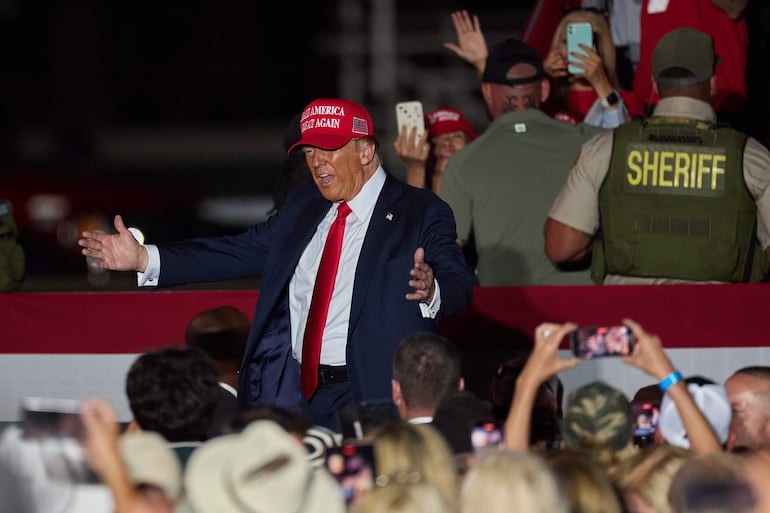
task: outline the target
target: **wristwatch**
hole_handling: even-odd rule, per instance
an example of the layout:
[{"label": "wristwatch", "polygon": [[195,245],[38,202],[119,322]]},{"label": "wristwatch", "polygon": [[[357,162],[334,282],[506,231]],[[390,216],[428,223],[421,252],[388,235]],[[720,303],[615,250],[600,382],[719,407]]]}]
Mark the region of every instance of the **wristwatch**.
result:
[{"label": "wristwatch", "polygon": [[617,91],[612,91],[609,95],[602,99],[601,98],[601,103],[604,108],[608,108],[612,106],[617,105],[620,100],[620,97]]}]

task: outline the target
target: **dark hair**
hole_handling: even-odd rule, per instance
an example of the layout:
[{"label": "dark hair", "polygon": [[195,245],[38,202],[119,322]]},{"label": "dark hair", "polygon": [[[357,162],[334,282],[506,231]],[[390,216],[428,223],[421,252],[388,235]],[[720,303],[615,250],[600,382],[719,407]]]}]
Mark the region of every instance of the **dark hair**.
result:
[{"label": "dark hair", "polygon": [[770,381],[770,366],[746,366],[735,371],[733,375],[737,374],[741,374],[764,380]]},{"label": "dark hair", "polygon": [[225,305],[200,312],[191,319],[187,326],[185,336],[185,343],[187,347],[198,349],[214,361],[232,361],[240,364],[244,354],[251,324],[249,318],[242,312],[234,307]]},{"label": "dark hair", "polygon": [[459,349],[445,337],[439,334],[425,332],[407,336],[401,340],[393,359],[393,378],[399,382],[403,398],[408,408],[435,408],[443,397],[450,391],[458,388],[461,376],[460,362],[461,358]]},{"label": "dark hair", "polygon": [[[562,407],[564,390],[563,385],[557,375],[538,386],[536,397],[532,408],[530,432],[530,445],[544,443],[549,447],[557,447],[560,441],[561,425],[563,414]],[[523,369],[529,356],[529,352],[508,358],[500,365],[492,378],[490,388],[490,394],[493,411],[496,418],[502,421],[506,419],[509,413],[516,386],[516,380]]]},{"label": "dark hair", "polygon": [[240,432],[251,423],[258,420],[270,420],[276,422],[286,431],[293,434],[304,435],[312,425],[308,419],[299,414],[281,407],[270,405],[259,405],[239,412],[232,421],[230,425],[231,432]]},{"label": "dark hair", "polygon": [[129,369],[126,380],[126,392],[133,417],[142,429],[157,432],[171,442],[204,440],[219,400],[219,387],[217,374],[210,359],[199,351],[191,349],[165,348],[142,353]]}]

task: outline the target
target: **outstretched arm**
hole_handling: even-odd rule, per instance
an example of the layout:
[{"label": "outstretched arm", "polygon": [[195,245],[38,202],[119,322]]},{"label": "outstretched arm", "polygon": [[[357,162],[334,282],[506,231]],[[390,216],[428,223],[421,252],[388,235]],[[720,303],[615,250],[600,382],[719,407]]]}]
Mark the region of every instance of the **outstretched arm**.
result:
[{"label": "outstretched arm", "polygon": [[149,258],[146,248],[139,244],[130,231],[126,228],[120,215],[115,215],[114,224],[117,234],[107,234],[99,232],[86,231],[82,232],[82,238],[78,240],[78,245],[82,248],[81,253],[89,259],[89,265],[97,268],[113,270],[145,272]]},{"label": "outstretched arm", "polygon": [[538,389],[542,383],[564,370],[575,366],[581,361],[576,358],[562,360],[558,352],[560,343],[565,336],[576,329],[577,325],[573,323],[558,324],[554,323],[543,323],[536,328],[534,336],[535,340],[533,350],[517,379],[511,407],[505,422],[505,444],[507,448],[514,450],[528,450],[529,445],[532,410]]},{"label": "outstretched arm", "polygon": [[449,42],[445,42],[443,46],[453,52],[459,57],[474,66],[477,71],[478,78],[481,78],[485,69],[488,50],[484,35],[480,27],[479,17],[475,14],[472,18],[466,10],[453,12],[451,15],[457,38],[457,44]]},{"label": "outstretched arm", "polygon": [[[705,453],[710,452],[721,452],[722,448],[713,429],[689,393],[685,381],[681,380],[667,388],[666,392],[673,401],[680,415],[693,451]],[[623,323],[630,327],[637,339],[632,355],[623,358],[623,361],[642,370],[659,382],[665,379],[675,371],[674,366],[663,349],[660,338],[656,335],[649,334],[637,323],[630,319],[624,319]]]}]

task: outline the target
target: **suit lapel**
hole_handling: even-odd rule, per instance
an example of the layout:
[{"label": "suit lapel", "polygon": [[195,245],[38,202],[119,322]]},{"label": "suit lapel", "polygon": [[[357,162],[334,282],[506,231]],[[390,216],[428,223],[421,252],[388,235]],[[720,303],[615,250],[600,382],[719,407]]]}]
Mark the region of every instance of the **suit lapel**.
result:
[{"label": "suit lapel", "polygon": [[286,236],[276,241],[277,257],[275,265],[275,272],[271,279],[273,283],[280,284],[280,288],[275,286],[271,291],[275,297],[269,298],[271,306],[283,291],[292,277],[300,258],[316,231],[318,226],[330,207],[330,203],[318,194],[318,198],[313,198],[309,201],[299,206],[285,221],[288,226],[286,230]]},{"label": "suit lapel", "polygon": [[389,173],[375,205],[363,243],[356,270],[349,325],[349,333],[353,330],[364,303],[369,285],[371,281],[370,277],[382,259],[382,241],[390,239],[400,216],[395,200],[402,194],[399,185]]}]

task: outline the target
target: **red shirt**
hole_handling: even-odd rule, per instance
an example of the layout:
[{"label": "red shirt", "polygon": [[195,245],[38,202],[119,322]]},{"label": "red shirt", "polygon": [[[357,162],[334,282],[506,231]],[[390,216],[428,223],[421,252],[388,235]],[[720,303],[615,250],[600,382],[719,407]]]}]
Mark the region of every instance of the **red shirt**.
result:
[{"label": "red shirt", "polygon": [[[598,97],[594,89],[587,89],[585,90],[573,90],[569,92],[566,110],[561,110],[553,115],[554,119],[572,124],[576,124],[580,122],[588,112]],[[619,93],[622,98],[627,110],[632,117],[639,116],[646,117],[643,106],[636,94],[632,91],[620,90]]]},{"label": "red shirt", "polygon": [[746,72],[748,33],[744,16],[736,21],[730,20],[724,11],[714,6],[710,0],[669,0],[665,12],[651,14],[647,13],[649,0],[642,0],[640,58],[636,69],[633,84],[633,90],[644,104],[657,104],[658,98],[652,89],[651,68],[652,54],[655,46],[662,36],[672,30],[684,27],[693,27],[710,35],[714,39],[715,52],[722,59],[716,68],[717,94],[713,102],[716,110],[739,112],[747,108]]}]

